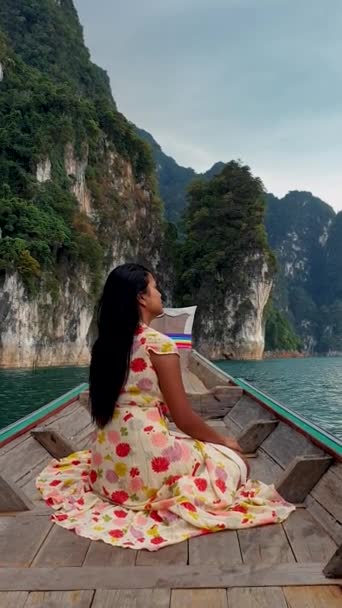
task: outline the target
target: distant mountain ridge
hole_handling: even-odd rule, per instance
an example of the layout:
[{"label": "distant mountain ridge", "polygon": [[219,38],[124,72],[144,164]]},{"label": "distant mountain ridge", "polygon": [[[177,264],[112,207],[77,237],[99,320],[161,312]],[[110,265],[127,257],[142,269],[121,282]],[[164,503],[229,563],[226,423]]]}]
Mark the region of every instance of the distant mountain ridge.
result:
[{"label": "distant mountain ridge", "polygon": [[142,129],[137,128],[138,135],[151,146],[155,163],[156,172],[158,179],[160,196],[164,202],[166,219],[172,222],[178,222],[186,206],[186,192],[188,187],[193,180],[197,178],[211,179],[215,175],[219,174],[226,164],[222,162],[216,162],[207,172],[201,173],[196,173],[193,169],[180,166],[172,157],[165,154],[160,146],[150,133]]},{"label": "distant mountain ridge", "polygon": [[[265,225],[270,246],[276,255],[278,263],[278,269],[272,293],[273,306],[289,321],[302,341],[303,349],[309,353],[315,352],[332,354],[342,352],[342,212],[337,214],[330,205],[306,191],[292,191],[280,199],[270,193],[266,194],[266,204]],[[225,166],[223,162],[216,163],[206,173],[198,174],[191,168],[182,167],[171,157],[165,154],[160,146],[148,132],[138,129],[139,135],[151,145],[157,173],[160,194],[165,206],[165,215],[169,221],[177,223],[187,205],[186,192],[191,182],[196,178],[210,179],[214,176],[220,174]]]}]

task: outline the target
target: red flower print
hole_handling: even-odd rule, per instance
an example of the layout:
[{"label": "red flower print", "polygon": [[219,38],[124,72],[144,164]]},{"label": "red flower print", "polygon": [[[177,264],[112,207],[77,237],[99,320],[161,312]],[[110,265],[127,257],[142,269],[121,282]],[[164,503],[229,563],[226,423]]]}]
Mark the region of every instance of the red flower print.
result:
[{"label": "red flower print", "polygon": [[49,485],[53,487],[58,486],[61,482],[61,480],[53,480]]},{"label": "red flower print", "polygon": [[68,515],[62,514],[56,514],[55,517],[56,520],[59,521],[63,521],[68,519]]},{"label": "red flower print", "polygon": [[167,471],[169,467],[169,463],[170,464],[168,459],[164,457],[156,457],[152,459],[151,465],[153,470],[158,473]]},{"label": "red flower print", "polygon": [[84,500],[85,499],[81,498],[77,500],[76,503],[77,504],[83,506],[84,504]]},{"label": "red flower print", "polygon": [[158,545],[165,541],[165,539],[163,537],[159,536],[157,537],[155,537],[151,539],[151,543],[155,545]]},{"label": "red flower print", "polygon": [[247,518],[243,518],[241,522],[242,524],[246,524],[249,523],[249,519]]},{"label": "red flower print", "polygon": [[151,425],[143,428],[144,432],[150,432],[153,428],[153,426]]},{"label": "red flower print", "polygon": [[180,476],[178,476],[176,475],[168,477],[168,478],[165,482],[167,486],[170,486],[177,482],[180,478]]},{"label": "red flower print", "polygon": [[97,478],[97,474],[95,470],[91,470],[89,476],[91,484],[94,484],[96,482]]},{"label": "red flower print", "polygon": [[207,488],[207,482],[205,479],[201,478],[196,478],[195,480],[195,484],[198,490],[204,492]]},{"label": "red flower print", "polygon": [[245,490],[244,490],[242,491],[241,492],[241,496],[246,497],[244,498],[248,498],[250,496],[250,492]]},{"label": "red flower print", "polygon": [[118,529],[114,529],[109,531],[109,535],[113,538],[122,538],[124,536],[124,532],[123,531]]},{"label": "red flower print", "polygon": [[232,511],[244,513],[247,513],[247,508],[241,505],[237,505],[233,507],[232,506]]},{"label": "red flower print", "polygon": [[162,524],[163,520],[158,514],[156,511],[151,511],[150,513],[150,517],[155,521]]},{"label": "red flower print", "polygon": [[136,467],[132,467],[130,470],[130,475],[131,477],[135,477],[140,475],[140,472],[138,468]]},{"label": "red flower print", "polygon": [[124,421],[128,421],[129,419],[133,418],[133,415],[130,413],[128,413],[128,414],[124,416]]},{"label": "red flower print", "polygon": [[72,459],[71,464],[75,465],[79,465],[80,464],[80,460],[73,460]]},{"label": "red flower print", "polygon": [[192,473],[193,477],[195,475],[200,466],[200,464],[198,461],[195,465],[195,466]]},{"label": "red flower print", "polygon": [[226,485],[224,481],[220,479],[217,479],[215,482],[215,484],[220,490],[223,494],[226,490]]},{"label": "red flower print", "polygon": [[211,530],[204,528],[202,528],[201,531],[201,535],[206,535],[211,533]]},{"label": "red flower print", "polygon": [[144,329],[141,325],[138,325],[134,333],[134,335],[138,335],[142,333],[143,333]]},{"label": "red flower print", "polygon": [[116,503],[121,504],[125,502],[126,502],[129,497],[129,496],[126,491],[118,490],[120,491],[116,491],[111,494],[111,500]]},{"label": "red flower print", "polygon": [[140,344],[142,345],[146,343],[146,338],[144,337],[143,336],[140,340]]},{"label": "red flower print", "polygon": [[121,510],[115,510],[114,513],[115,516],[119,518],[125,518],[127,517],[127,513],[125,511]]},{"label": "red flower print", "polygon": [[196,512],[197,509],[196,508],[192,503],[188,502],[184,502],[182,503],[181,503],[183,507],[192,512]]},{"label": "red flower print", "polygon": [[144,371],[146,369],[147,365],[144,359],[142,358],[136,358],[131,361],[131,365],[130,366],[133,372],[137,372],[136,373]]},{"label": "red flower print", "polygon": [[131,449],[129,444],[125,443],[121,443],[117,445],[116,450],[116,454],[120,457],[125,457],[129,454],[130,450]]}]

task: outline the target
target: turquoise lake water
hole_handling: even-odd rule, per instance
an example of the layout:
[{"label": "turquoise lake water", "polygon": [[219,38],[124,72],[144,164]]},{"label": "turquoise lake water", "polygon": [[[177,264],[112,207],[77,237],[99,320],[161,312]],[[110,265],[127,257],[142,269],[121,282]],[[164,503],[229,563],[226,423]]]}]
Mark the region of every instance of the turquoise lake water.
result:
[{"label": "turquoise lake water", "polygon": [[272,397],[342,440],[342,357],[316,357],[314,358],[292,359],[281,359],[247,362],[227,361],[219,362],[218,366],[232,376],[246,380]]},{"label": "turquoise lake water", "polygon": [[[218,366],[231,375],[245,379],[274,398],[330,432],[342,440],[342,357],[329,358],[282,359],[251,362],[237,362],[227,361],[219,362]],[[0,429],[63,394],[80,383],[88,381],[88,367],[61,367],[59,368],[44,368],[32,370],[0,370]]]},{"label": "turquoise lake water", "polygon": [[5,426],[19,419],[49,402],[55,399],[83,382],[88,382],[88,367],[60,367],[40,368],[32,370],[21,369],[19,370],[0,370],[0,428]]}]

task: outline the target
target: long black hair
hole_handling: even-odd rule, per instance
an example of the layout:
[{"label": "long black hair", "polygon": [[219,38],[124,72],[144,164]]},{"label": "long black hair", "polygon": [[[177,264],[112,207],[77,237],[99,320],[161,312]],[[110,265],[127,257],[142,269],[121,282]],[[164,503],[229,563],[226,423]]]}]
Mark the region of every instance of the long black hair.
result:
[{"label": "long black hair", "polygon": [[89,378],[89,391],[92,419],[102,429],[112,418],[117,399],[128,375],[131,352],[134,334],[139,322],[139,308],[137,299],[138,295],[147,291],[151,271],[142,265],[133,263],[126,263],[115,268],[108,276],[98,305],[97,316],[98,336],[92,348]]}]

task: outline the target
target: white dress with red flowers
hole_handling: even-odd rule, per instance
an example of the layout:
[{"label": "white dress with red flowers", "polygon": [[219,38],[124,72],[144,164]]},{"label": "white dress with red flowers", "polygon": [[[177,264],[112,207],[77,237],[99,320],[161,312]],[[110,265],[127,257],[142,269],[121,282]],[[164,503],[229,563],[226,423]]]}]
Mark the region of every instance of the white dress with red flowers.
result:
[{"label": "white dress with red flowers", "polygon": [[150,350],[159,354],[178,353],[176,345],[171,339],[141,323],[134,337],[130,368],[127,382],[118,399],[112,420],[103,430],[98,430],[91,449],[77,452],[59,461],[53,459],[37,478],[36,485],[49,505],[57,511],[50,518],[63,527],[75,531],[78,535],[122,547],[153,550],[199,535],[226,529],[237,529],[283,521],[294,508],[280,497],[273,487],[258,481],[246,480],[246,466],[236,453],[225,447],[195,440],[181,433],[170,432],[164,415],[166,406],[158,384],[158,379],[149,355]]}]

